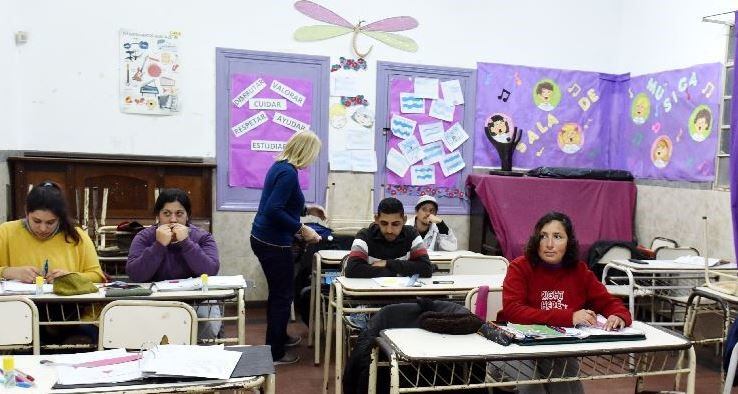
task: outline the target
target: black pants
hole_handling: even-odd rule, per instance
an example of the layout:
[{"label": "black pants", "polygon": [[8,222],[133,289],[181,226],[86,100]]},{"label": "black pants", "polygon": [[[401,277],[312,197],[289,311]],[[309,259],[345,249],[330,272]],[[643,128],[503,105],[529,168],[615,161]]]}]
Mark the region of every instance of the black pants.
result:
[{"label": "black pants", "polygon": [[290,247],[281,247],[267,244],[251,236],[250,240],[251,246],[263,269],[268,286],[267,321],[266,344],[271,346],[271,352],[274,360],[280,360],[285,354],[285,344],[287,340],[287,327],[290,315],[290,310],[294,292],[293,285],[293,273],[294,267],[292,251]]}]

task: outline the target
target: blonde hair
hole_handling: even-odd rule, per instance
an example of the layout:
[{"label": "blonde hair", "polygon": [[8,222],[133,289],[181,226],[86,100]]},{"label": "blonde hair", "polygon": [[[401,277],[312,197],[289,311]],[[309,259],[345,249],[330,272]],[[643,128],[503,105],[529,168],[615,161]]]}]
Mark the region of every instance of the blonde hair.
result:
[{"label": "blonde hair", "polygon": [[298,168],[304,168],[312,164],[319,154],[322,143],[319,138],[314,132],[306,130],[295,134],[288,140],[284,150],[277,156],[276,161],[284,160]]}]

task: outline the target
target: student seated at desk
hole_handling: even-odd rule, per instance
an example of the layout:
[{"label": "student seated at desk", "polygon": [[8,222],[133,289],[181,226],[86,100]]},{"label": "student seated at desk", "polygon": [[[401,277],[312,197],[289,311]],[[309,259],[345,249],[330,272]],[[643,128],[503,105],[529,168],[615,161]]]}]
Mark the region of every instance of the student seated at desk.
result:
[{"label": "student seated at desk", "polygon": [[456,236],[451,228],[447,226],[441,217],[437,216],[438,208],[437,200],[432,196],[426,195],[419,198],[415,208],[416,216],[408,218],[406,225],[412,225],[420,234],[428,251],[454,251],[458,248]]},{"label": "student seated at desk", "polygon": [[[205,274],[212,276],[219,273],[219,260],[216,242],[211,234],[191,224],[189,219],[191,214],[191,203],[187,193],[179,189],[166,189],[161,191],[155,203],[156,224],[139,232],[132,241],[125,270],[132,282],[148,282],[196,277]],[[201,323],[198,332],[199,339],[210,339],[218,337],[221,327],[221,321],[210,321],[205,324]],[[201,305],[196,308],[199,318],[222,316],[217,305]]]},{"label": "student seated at desk", "polygon": [[[605,287],[588,268],[585,262],[578,260],[578,245],[571,220],[566,214],[551,211],[538,220],[525,248],[525,255],[517,258],[510,263],[503,285],[503,309],[498,319],[520,324],[542,324],[564,327],[572,327],[579,324],[596,325],[596,314],[606,316],[605,330],[619,329],[631,325],[632,321],[629,311],[620,300],[609,294]],[[553,369],[555,376],[572,376],[578,372],[578,363],[574,360],[540,360],[537,365],[537,374],[545,377]],[[580,381],[561,383],[549,383],[541,385],[522,385],[518,387],[520,393],[558,392],[567,393],[583,393]]]},{"label": "student seated at desk", "polygon": [[53,283],[55,279],[71,272],[76,272],[93,282],[104,282],[104,277],[93,242],[85,231],[75,226],[68,212],[67,205],[61,188],[53,182],[45,181],[33,187],[26,197],[26,218],[0,224],[0,275],[3,279],[16,280],[26,283],[34,283],[36,276],[44,276],[48,283]]},{"label": "student seated at desk", "polygon": [[367,278],[391,276],[410,276],[418,273],[421,277],[430,277],[432,273],[432,266],[424,243],[414,226],[404,225],[407,220],[402,203],[395,198],[389,197],[382,200],[379,204],[374,223],[358,232],[351,248],[345,271],[346,277]]}]

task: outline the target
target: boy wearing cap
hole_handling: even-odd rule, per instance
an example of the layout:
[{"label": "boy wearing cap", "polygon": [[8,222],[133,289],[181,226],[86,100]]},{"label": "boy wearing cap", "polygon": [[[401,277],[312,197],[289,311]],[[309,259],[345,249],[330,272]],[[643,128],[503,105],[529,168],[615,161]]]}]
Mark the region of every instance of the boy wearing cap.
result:
[{"label": "boy wearing cap", "polygon": [[458,248],[456,236],[451,229],[447,226],[441,217],[437,216],[438,208],[437,200],[433,196],[425,195],[420,197],[415,207],[416,214],[415,217],[409,218],[406,224],[414,226],[422,238],[427,250],[430,251],[454,251]]},{"label": "boy wearing cap", "polygon": [[424,243],[417,231],[412,226],[404,225],[407,219],[402,203],[394,198],[385,198],[379,204],[374,223],[358,232],[352,245],[345,271],[346,277],[365,278],[396,276],[410,276],[417,274],[422,277],[430,277],[432,273],[432,266]]}]

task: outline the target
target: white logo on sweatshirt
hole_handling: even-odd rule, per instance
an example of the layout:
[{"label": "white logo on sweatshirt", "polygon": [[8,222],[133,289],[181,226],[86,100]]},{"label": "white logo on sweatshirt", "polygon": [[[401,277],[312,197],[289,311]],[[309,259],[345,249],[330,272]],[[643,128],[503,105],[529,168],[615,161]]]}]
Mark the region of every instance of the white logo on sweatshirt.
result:
[{"label": "white logo on sweatshirt", "polygon": [[564,291],[560,290],[545,290],[541,292],[541,300],[540,309],[542,310],[563,309],[567,309],[567,304],[563,303]]}]

